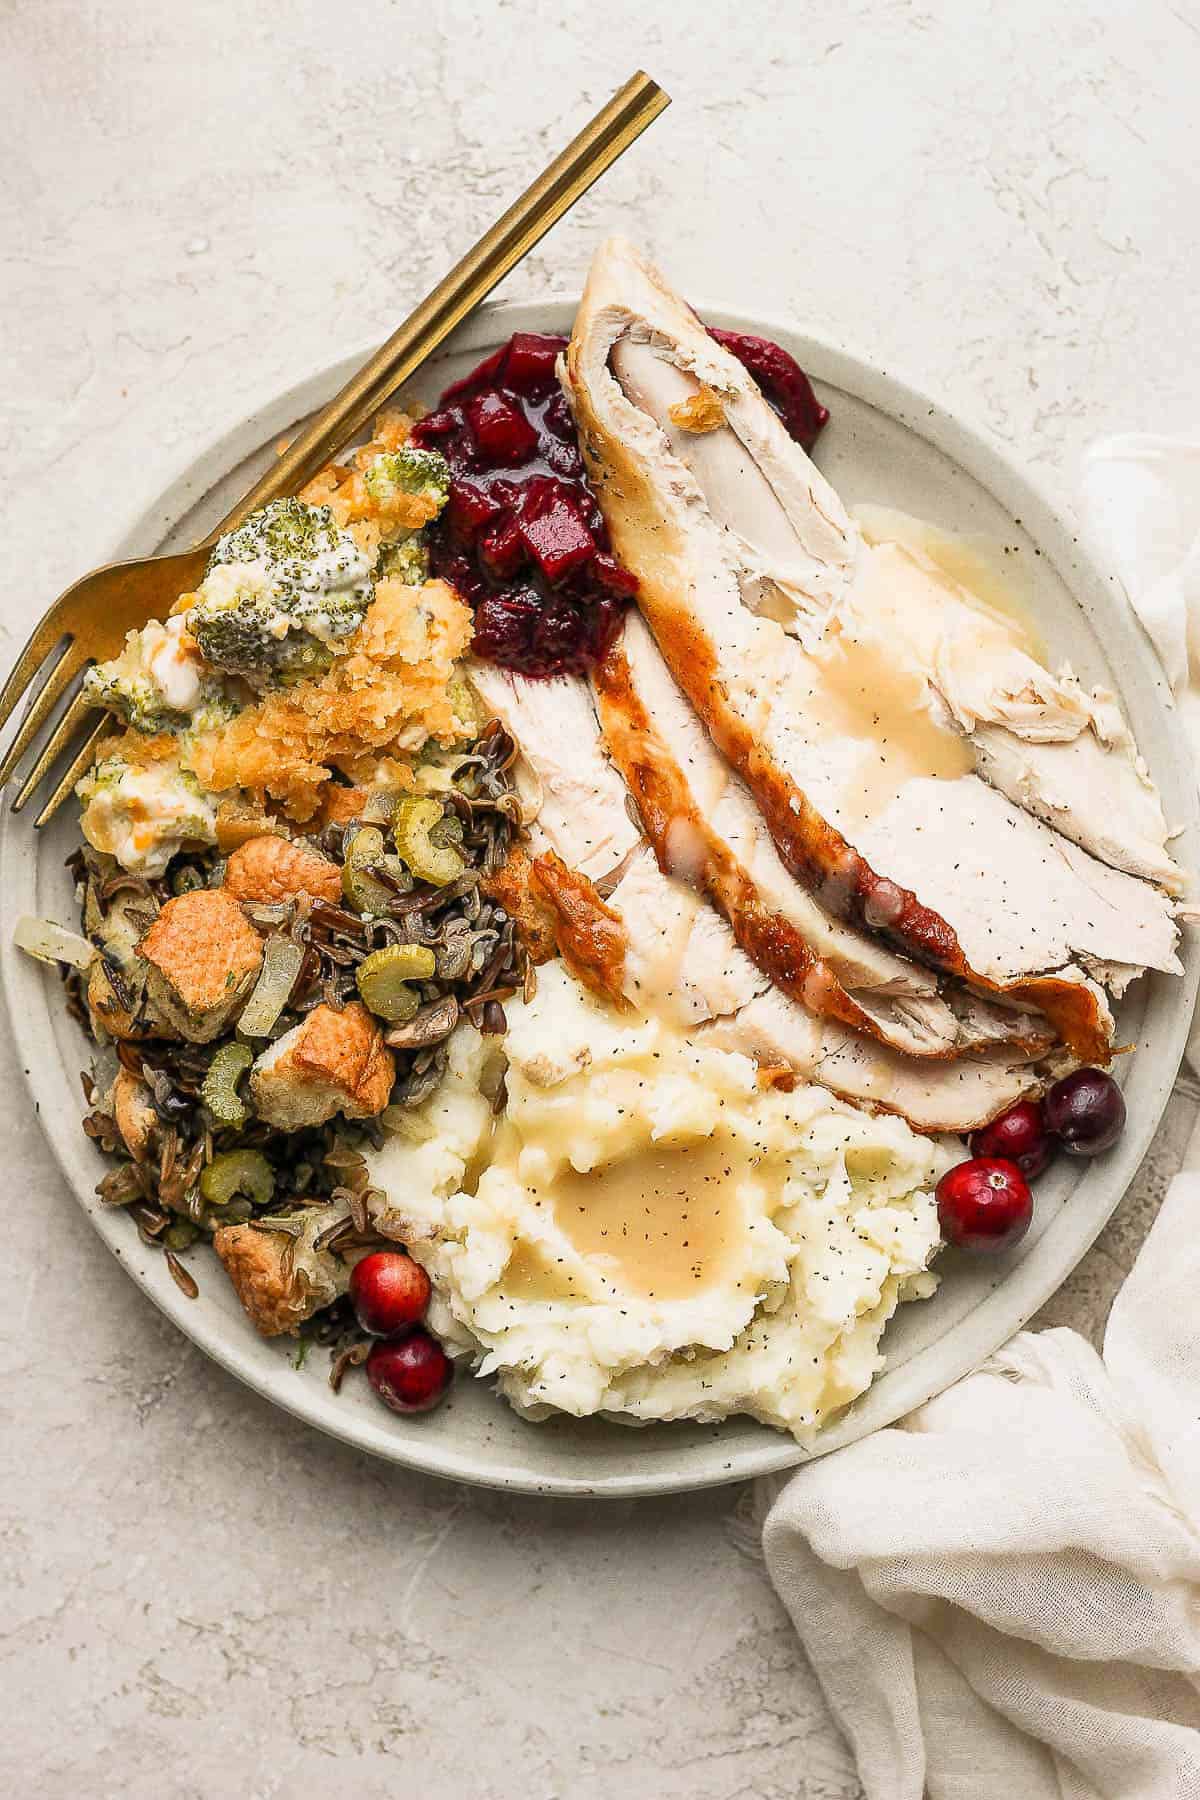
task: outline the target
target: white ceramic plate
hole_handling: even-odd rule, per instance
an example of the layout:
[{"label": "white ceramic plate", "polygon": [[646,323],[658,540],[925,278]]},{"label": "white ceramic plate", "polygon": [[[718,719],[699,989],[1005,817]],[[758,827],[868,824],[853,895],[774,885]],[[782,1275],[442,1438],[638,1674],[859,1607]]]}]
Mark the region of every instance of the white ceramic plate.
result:
[{"label": "white ceramic plate", "polygon": [[[63,860],[77,840],[76,822],[65,810],[41,838],[5,811],[0,829],[0,870],[5,918],[0,955],[12,1023],[46,1131],[64,1173],[99,1234],[150,1297],[204,1350],[266,1397],[331,1434],[395,1462],[485,1486],[564,1495],[628,1496],[693,1489],[784,1469],[805,1458],[793,1441],[743,1418],[718,1426],[670,1425],[635,1430],[603,1422],[523,1423],[484,1384],[460,1377],[440,1411],[407,1422],[387,1414],[358,1380],[331,1394],[324,1354],[295,1370],[290,1343],[266,1343],[251,1330],[221,1273],[194,1257],[202,1295],[191,1302],[175,1286],[160,1255],[145,1250],[127,1219],[101,1208],[93,1194],[104,1160],[79,1129],[79,1070],[88,1060],[83,1036],[65,1014],[57,980],[11,948],[11,923],[23,911],[76,922]],[[810,371],[833,416],[819,443],[818,461],[848,502],[872,501],[899,507],[957,533],[981,533],[1003,547],[1022,576],[1036,623],[1056,657],[1067,657],[1083,678],[1116,688],[1174,823],[1184,865],[1196,866],[1196,797],[1186,748],[1155,661],[1118,594],[1081,548],[1067,519],[1007,458],[937,406],[879,369],[783,325],[713,308],[703,310],[713,323],[775,337]],[[885,1335],[886,1367],[870,1391],[823,1434],[818,1451],[830,1451],[893,1421],[969,1371],[1024,1323],[1068,1275],[1108,1219],[1150,1143],[1180,1062],[1200,971],[1194,944],[1185,944],[1186,976],[1141,981],[1121,1011],[1119,1041],[1137,1041],[1138,1053],[1122,1063],[1130,1123],[1116,1151],[1093,1165],[1063,1160],[1039,1184],[1036,1223],[1015,1253],[994,1262],[944,1255],[941,1290],[931,1302],[904,1307]],[[274,444],[334,392],[362,357],[350,357],[288,391],[201,454],[113,549],[121,556],[182,547],[200,537],[266,464]],[[574,307],[568,300],[484,308],[426,372],[417,389],[427,401],[514,330],[569,331]]]}]

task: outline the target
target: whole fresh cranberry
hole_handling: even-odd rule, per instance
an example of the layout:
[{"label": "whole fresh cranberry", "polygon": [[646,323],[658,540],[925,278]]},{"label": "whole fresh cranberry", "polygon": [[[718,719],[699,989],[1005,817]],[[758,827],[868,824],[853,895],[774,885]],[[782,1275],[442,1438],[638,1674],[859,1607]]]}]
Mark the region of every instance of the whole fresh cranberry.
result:
[{"label": "whole fresh cranberry", "polygon": [[1110,1075],[1094,1068],[1081,1068],[1056,1083],[1046,1093],[1043,1110],[1046,1129],[1056,1137],[1068,1153],[1077,1156],[1091,1156],[1111,1148],[1120,1136],[1126,1120],[1126,1107],[1120,1089]]},{"label": "whole fresh cranberry", "polygon": [[387,1407],[400,1414],[428,1411],[444,1396],[452,1375],[452,1364],[437,1341],[421,1327],[401,1339],[376,1343],[367,1358],[366,1371],[371,1387]]},{"label": "whole fresh cranberry", "polygon": [[974,1251],[997,1252],[1009,1249],[1023,1237],[1031,1222],[1033,1205],[1030,1188],[1016,1163],[1002,1158],[977,1157],[954,1166],[938,1182],[935,1197],[943,1236],[949,1244]]},{"label": "whole fresh cranberry", "polygon": [[971,1135],[969,1142],[974,1157],[999,1158],[1015,1162],[1028,1181],[1032,1180],[1043,1171],[1050,1159],[1053,1146],[1047,1134],[1040,1105],[1032,1101],[1021,1101],[987,1125]]},{"label": "whole fresh cranberry", "polygon": [[368,1255],[356,1264],[350,1276],[349,1291],[352,1304],[361,1327],[372,1335],[387,1338],[410,1329],[424,1316],[430,1294],[430,1280],[424,1269],[409,1256],[401,1252],[380,1251]]}]

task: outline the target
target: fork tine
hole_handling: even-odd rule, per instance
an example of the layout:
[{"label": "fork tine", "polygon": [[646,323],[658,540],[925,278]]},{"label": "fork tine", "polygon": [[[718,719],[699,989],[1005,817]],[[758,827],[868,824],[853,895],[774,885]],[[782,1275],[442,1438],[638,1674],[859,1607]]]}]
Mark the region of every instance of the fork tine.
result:
[{"label": "fork tine", "polygon": [[88,658],[75,642],[69,644],[41,688],[0,764],[0,789],[8,783],[18,762],[40,731],[64,692]]},{"label": "fork tine", "polygon": [[72,740],[81,722],[93,708],[92,703],[81,690],[73,699],[45,746],[24,783],[12,802],[12,812],[20,813],[57,758]]},{"label": "fork tine", "polygon": [[115,724],[110,716],[104,714],[87,737],[81,749],[60,780],[49,800],[35,821],[35,827],[39,829],[46,824],[62,804],[72,793],[75,786],[93,762],[100,744],[105,737],[115,732]]},{"label": "fork tine", "polygon": [[43,620],[34,630],[9,674],[0,693],[0,732],[6,726],[21,698],[48,656],[67,634],[61,631],[47,638],[47,620]]}]

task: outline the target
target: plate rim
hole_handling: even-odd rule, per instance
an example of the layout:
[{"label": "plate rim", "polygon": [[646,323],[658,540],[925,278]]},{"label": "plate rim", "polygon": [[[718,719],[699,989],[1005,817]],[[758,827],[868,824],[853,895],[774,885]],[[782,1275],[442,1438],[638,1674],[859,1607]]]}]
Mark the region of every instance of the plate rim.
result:
[{"label": "plate rim", "polygon": [[[764,1426],[765,1442],[725,1455],[717,1437],[707,1469],[673,1477],[669,1470],[585,1478],[482,1466],[479,1458],[396,1427],[385,1413],[376,1427],[344,1408],[341,1424],[328,1406],[318,1407],[307,1383],[289,1394],[281,1377],[291,1364],[278,1359],[260,1370],[219,1311],[197,1310],[172,1283],[155,1282],[122,1252],[120,1224],[82,1185],[73,1157],[79,1133],[53,1133],[39,1083],[50,1079],[31,1042],[19,1061],[49,1146],[71,1193],[105,1244],[150,1299],[206,1354],[266,1400],[343,1442],[422,1473],[502,1491],[581,1498],[625,1498],[693,1491],[786,1470],[838,1448],[843,1414],[811,1450]],[[1095,602],[1077,584],[1100,586],[1110,597],[1103,625],[1150,683],[1173,750],[1184,756],[1186,743],[1165,677],[1117,582],[1102,564],[1052,481],[1024,469],[980,427],[861,352],[778,319],[702,300],[699,311],[728,328],[783,338],[819,383],[839,387],[924,439],[992,495],[1047,553],[1061,580],[1094,626]],[[1185,931],[1181,948],[1186,970],[1175,986],[1164,1067],[1171,1072],[1119,1148],[1090,1178],[1103,1182],[1111,1197],[1089,1215],[1086,1235],[1072,1234],[1073,1255],[1066,1266],[1048,1251],[1000,1274],[990,1293],[946,1335],[891,1373],[903,1402],[869,1430],[881,1429],[966,1375],[1027,1322],[1081,1260],[1121,1200],[1160,1123],[1184,1049],[1200,970],[1200,961]],[[323,402],[372,348],[373,343],[256,400],[243,417],[179,460],[163,487],[128,517],[114,546],[113,558],[149,553],[244,460]],[[10,885],[23,847],[36,869],[38,858],[26,821],[5,810],[0,825],[0,975],[18,1049],[29,1041],[18,1025],[31,967],[11,943]],[[547,329],[548,318],[575,312],[576,297],[557,291],[535,300],[486,302],[430,359],[484,347],[516,329]],[[959,1373],[905,1382],[899,1378],[953,1336]],[[42,988],[42,1020],[54,1063],[49,992]],[[1196,837],[1195,803],[1181,835]],[[1065,1220],[1060,1213],[1043,1235],[1050,1240]],[[1017,1278],[1021,1300],[1011,1304]]]}]

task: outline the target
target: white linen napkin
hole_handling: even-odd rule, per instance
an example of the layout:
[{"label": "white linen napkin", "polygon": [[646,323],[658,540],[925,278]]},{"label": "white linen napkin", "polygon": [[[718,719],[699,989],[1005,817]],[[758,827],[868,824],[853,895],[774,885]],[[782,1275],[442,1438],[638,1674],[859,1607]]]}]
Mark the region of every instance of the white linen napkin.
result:
[{"label": "white linen napkin", "polygon": [[[1200,1131],[1110,1315],[1102,1358],[1073,1331],[1023,1332],[977,1372],[899,1424],[795,1473],[770,1508],[762,1538],[767,1567],[856,1759],[868,1800],[1194,1800],[1200,1795]],[[1200,757],[1200,598],[1200,443],[1132,434],[1101,441],[1087,455],[1083,496],[1091,527],[1158,650]]]},{"label": "white linen napkin", "polygon": [[1082,484],[1084,515],[1100,554],[1120,580],[1160,658],[1195,748],[1200,759],[1200,438],[1181,439],[1140,433],[1107,437],[1092,445],[1084,457]]}]

